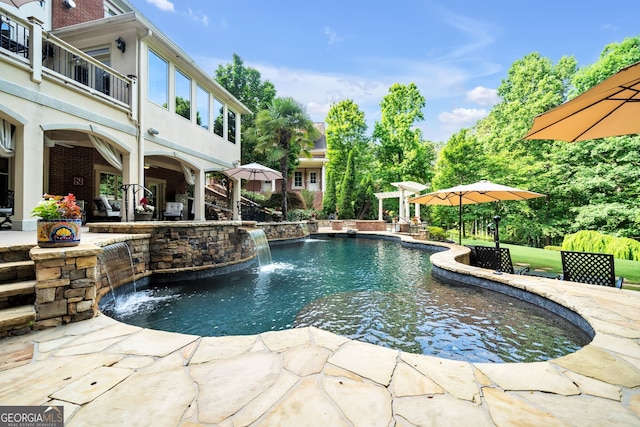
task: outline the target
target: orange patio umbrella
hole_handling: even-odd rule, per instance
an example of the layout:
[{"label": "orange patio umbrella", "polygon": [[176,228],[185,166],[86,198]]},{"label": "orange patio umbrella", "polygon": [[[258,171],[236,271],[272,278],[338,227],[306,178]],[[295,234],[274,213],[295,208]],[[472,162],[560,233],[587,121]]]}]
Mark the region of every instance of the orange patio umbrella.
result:
[{"label": "orange patio umbrella", "polygon": [[486,180],[482,180],[472,184],[462,185],[429,193],[409,199],[409,203],[416,203],[432,205],[459,206],[459,244],[461,244],[463,205],[497,201],[518,200],[529,199],[546,196],[542,194],[521,189],[493,183]]},{"label": "orange patio umbrella", "polygon": [[571,142],[640,133],[640,61],[622,69],[612,76],[578,96],[536,117],[530,130],[523,139],[538,139],[559,140]]}]

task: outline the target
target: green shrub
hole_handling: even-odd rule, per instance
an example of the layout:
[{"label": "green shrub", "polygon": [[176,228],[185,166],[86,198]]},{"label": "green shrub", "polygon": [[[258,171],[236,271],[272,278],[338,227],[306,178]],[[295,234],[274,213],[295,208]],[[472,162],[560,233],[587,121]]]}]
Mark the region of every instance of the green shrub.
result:
[{"label": "green shrub", "polygon": [[[301,198],[298,193],[287,193],[287,207],[288,211],[304,208],[303,202]],[[282,208],[282,192],[278,192],[272,194],[270,198],[265,202],[264,206],[272,208]]]},{"label": "green shrub", "polygon": [[300,192],[303,201],[305,206],[305,209],[309,209],[310,210],[314,208],[315,194],[315,192],[313,192],[307,189],[301,189]]},{"label": "green shrub", "polygon": [[566,235],[562,245],[563,250],[604,253],[613,254],[615,258],[640,261],[640,242],[633,239],[616,237],[607,235],[591,230],[582,230],[576,233]]},{"label": "green shrub", "polygon": [[321,212],[311,209],[297,209],[289,211],[289,220],[294,221],[303,221],[308,220],[317,219]]},{"label": "green shrub", "polygon": [[263,206],[267,199],[266,198],[264,194],[252,192],[244,189],[241,189],[241,196],[252,201],[257,203]]},{"label": "green shrub", "polygon": [[429,238],[430,240],[439,241],[443,241],[447,240],[447,234],[443,228],[435,226],[429,226],[427,227],[429,234]]}]

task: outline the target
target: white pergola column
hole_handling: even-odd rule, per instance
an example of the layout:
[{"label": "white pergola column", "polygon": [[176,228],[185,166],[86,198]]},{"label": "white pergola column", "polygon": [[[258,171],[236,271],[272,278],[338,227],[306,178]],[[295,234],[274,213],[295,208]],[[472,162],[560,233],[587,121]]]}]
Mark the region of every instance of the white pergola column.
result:
[{"label": "white pergola column", "polygon": [[382,198],[378,198],[379,206],[378,210],[379,212],[378,216],[378,220],[382,221],[383,219],[383,200]]},{"label": "white pergola column", "polygon": [[404,189],[400,189],[399,206],[399,212],[398,214],[400,223],[406,223],[405,214],[405,203],[406,205]]}]

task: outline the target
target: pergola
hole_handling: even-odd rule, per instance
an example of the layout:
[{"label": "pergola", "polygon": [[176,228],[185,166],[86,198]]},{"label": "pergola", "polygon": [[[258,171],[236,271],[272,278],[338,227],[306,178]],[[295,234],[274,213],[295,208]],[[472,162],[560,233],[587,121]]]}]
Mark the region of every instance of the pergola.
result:
[{"label": "pergola", "polygon": [[[390,198],[399,198],[399,211],[398,215],[400,223],[408,223],[405,213],[410,214],[410,205],[408,200],[411,196],[419,193],[428,188],[428,186],[420,183],[408,181],[409,182],[401,182],[391,183],[391,185],[396,187],[400,190],[392,192],[385,192],[375,193],[376,198],[379,200],[379,214],[378,219],[383,221],[383,200]],[[415,216],[419,217],[420,213],[420,204],[415,204]]]}]

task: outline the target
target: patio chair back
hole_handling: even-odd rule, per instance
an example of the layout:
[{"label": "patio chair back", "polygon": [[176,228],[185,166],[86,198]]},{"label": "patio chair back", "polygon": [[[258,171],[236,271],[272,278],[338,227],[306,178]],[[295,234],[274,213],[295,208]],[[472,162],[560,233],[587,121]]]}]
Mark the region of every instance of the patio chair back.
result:
[{"label": "patio chair back", "polygon": [[[497,270],[496,259],[496,251],[495,247],[483,246],[470,246],[471,250],[471,261],[472,265],[484,268]],[[499,271],[513,274],[515,273],[512,262],[509,248],[500,247],[500,252]]]},{"label": "patio chair back", "polygon": [[562,266],[563,272],[562,279],[564,280],[620,288],[622,285],[622,278],[616,279],[615,273],[614,258],[611,254],[570,251],[561,251]]}]

